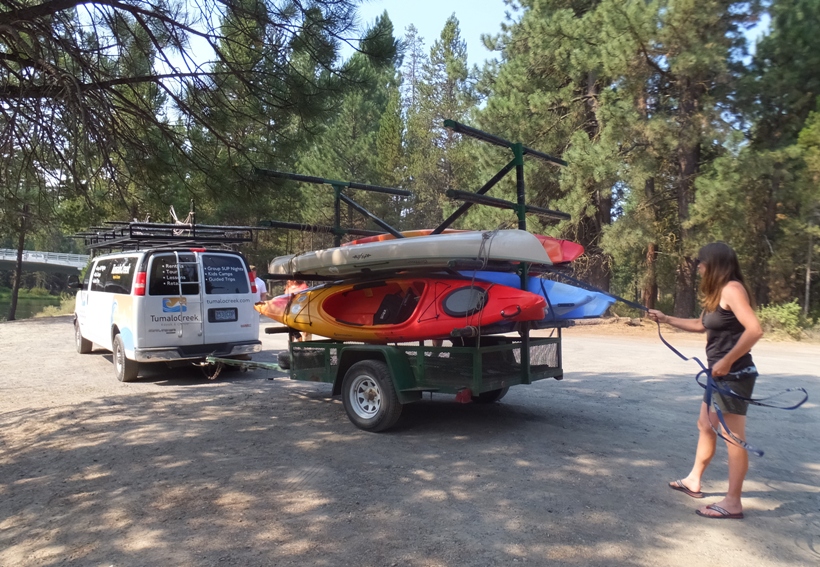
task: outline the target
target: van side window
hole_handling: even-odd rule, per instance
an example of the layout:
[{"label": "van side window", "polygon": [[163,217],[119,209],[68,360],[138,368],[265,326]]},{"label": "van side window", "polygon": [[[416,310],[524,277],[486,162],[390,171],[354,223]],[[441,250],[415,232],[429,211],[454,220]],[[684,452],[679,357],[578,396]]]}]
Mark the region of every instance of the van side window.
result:
[{"label": "van side window", "polygon": [[136,258],[127,257],[112,259],[110,268],[108,271],[104,286],[104,291],[109,293],[126,294],[130,294],[136,266]]},{"label": "van side window", "polygon": [[202,254],[202,261],[206,294],[214,295],[219,294],[246,294],[250,292],[250,288],[247,268],[240,257],[231,255],[213,254]]},{"label": "van side window", "polygon": [[101,260],[96,263],[91,272],[91,284],[90,291],[105,292],[105,286],[112,264],[112,260]]},{"label": "van side window", "polygon": [[191,253],[178,253],[180,263],[178,267],[175,255],[168,254],[156,255],[152,257],[148,290],[148,295],[178,295],[180,291],[180,275],[182,295],[199,295],[199,282],[198,271],[195,256]]}]

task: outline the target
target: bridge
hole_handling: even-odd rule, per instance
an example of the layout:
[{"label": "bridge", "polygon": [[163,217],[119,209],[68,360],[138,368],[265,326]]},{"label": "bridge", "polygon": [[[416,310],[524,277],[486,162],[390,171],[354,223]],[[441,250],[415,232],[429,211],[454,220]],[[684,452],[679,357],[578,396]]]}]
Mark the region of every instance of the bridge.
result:
[{"label": "bridge", "polygon": [[[87,264],[90,259],[89,255],[33,251],[23,251],[23,271],[30,271],[70,273],[82,270]],[[17,250],[9,249],[0,249],[0,269],[7,270],[15,268],[17,260]]]}]

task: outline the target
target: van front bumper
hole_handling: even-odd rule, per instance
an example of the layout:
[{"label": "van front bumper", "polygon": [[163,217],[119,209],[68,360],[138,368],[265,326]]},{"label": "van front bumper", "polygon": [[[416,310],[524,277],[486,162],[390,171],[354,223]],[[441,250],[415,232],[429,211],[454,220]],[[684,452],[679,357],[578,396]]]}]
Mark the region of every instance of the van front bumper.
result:
[{"label": "van front bumper", "polygon": [[262,347],[261,340],[238,343],[222,343],[203,345],[193,345],[169,348],[165,347],[135,349],[135,361],[140,362],[157,362],[183,360],[204,360],[207,356],[228,357],[251,354],[260,352]]}]

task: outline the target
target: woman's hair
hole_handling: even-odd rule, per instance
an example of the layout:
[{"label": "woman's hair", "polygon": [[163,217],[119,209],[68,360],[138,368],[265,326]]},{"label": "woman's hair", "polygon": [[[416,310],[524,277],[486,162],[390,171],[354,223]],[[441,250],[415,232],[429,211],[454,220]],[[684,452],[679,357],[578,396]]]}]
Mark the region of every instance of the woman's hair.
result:
[{"label": "woman's hair", "polygon": [[724,242],[716,242],[703,246],[698,253],[698,261],[706,266],[701,281],[700,289],[702,296],[701,302],[704,309],[708,312],[715,311],[719,305],[722,289],[731,281],[739,281],[745,289],[749,298],[750,304],[754,307],[752,295],[743,277],[735,251]]}]

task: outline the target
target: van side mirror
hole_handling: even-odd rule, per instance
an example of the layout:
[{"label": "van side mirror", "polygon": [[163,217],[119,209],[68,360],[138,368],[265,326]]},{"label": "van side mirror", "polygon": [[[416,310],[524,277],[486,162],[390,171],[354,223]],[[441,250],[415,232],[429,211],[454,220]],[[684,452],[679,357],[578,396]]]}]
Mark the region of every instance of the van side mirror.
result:
[{"label": "van side mirror", "polygon": [[76,289],[78,290],[82,288],[82,285],[77,275],[69,275],[67,282],[67,288],[72,289]]}]

